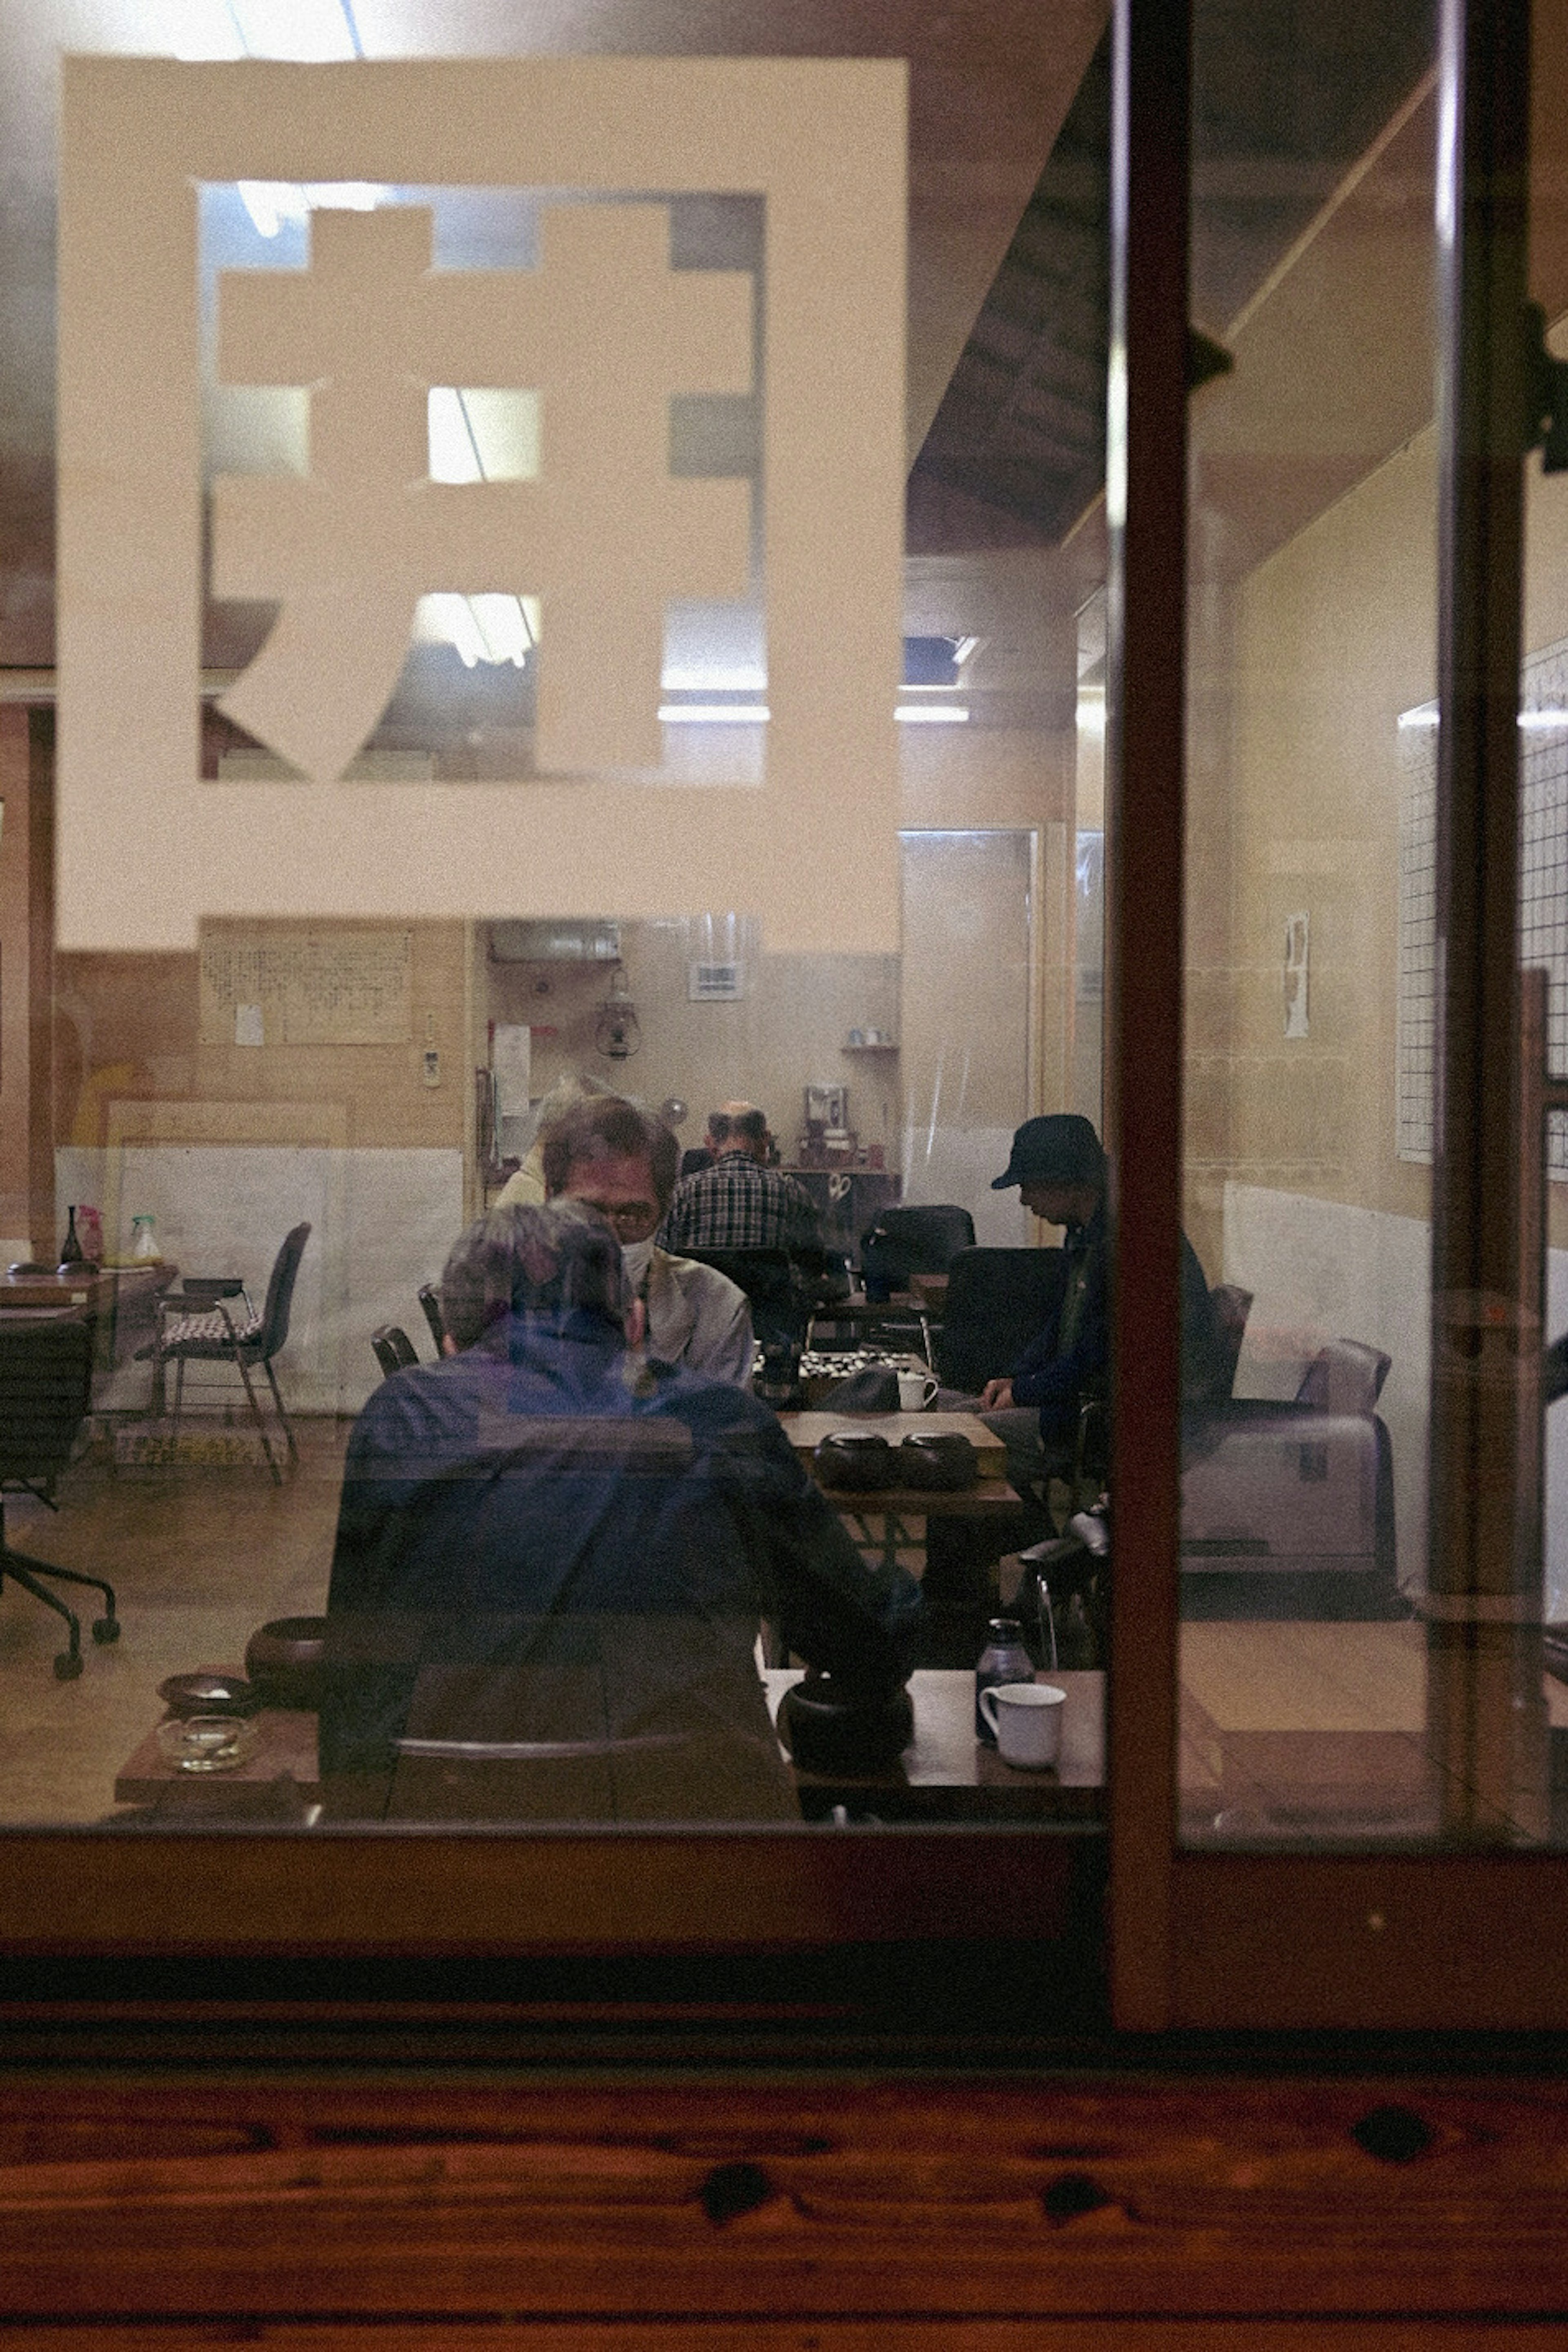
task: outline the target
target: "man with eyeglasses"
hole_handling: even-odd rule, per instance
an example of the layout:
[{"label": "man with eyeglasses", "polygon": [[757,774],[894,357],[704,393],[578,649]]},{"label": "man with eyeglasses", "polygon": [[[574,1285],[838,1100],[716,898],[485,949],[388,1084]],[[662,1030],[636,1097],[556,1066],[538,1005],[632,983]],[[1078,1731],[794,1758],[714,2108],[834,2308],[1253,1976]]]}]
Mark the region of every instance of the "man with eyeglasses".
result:
[{"label": "man with eyeglasses", "polygon": [[617,1234],[628,1279],[647,1307],[648,1355],[749,1391],[752,1378],[753,1334],[748,1300],[741,1288],[715,1268],[657,1247],[653,1237],[675,1189],[679,1149],[671,1129],[620,1097],[600,1097],[578,1104],[543,1131],[541,1141],[547,1199],[575,1199],[601,1212]]}]

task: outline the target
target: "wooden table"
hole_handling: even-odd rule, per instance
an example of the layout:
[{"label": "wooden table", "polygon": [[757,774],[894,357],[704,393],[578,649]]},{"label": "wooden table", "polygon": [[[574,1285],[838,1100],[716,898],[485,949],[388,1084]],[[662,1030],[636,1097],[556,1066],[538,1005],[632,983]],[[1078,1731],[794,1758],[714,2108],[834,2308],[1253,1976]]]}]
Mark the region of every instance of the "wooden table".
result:
[{"label": "wooden table", "polygon": [[0,1275],[0,1314],[33,1316],[91,1314],[96,1319],[93,1389],[95,1402],[112,1376],[155,1333],[159,1297],[178,1278],[178,1266],[160,1260],[130,1266],[101,1268],[85,1261],[67,1272],[31,1276]]},{"label": "wooden table", "polygon": [[[955,1433],[964,1435],[975,1449],[981,1479],[1001,1479],[1006,1467],[1004,1441],[973,1412],[931,1411],[860,1415],[826,1410],[784,1412],[779,1418],[797,1456],[812,1468],[817,1445],[828,1435],[842,1433],[885,1436],[895,1447],[908,1435],[931,1436]],[[849,1490],[832,1488],[835,1498]]]},{"label": "wooden table", "polygon": [[321,1797],[317,1752],[317,1716],[304,1711],[265,1710],[255,1718],[261,1735],[256,1750],[242,1765],[220,1773],[189,1774],[166,1759],[158,1747],[156,1729],[151,1730],[116,1776],[114,1801],[152,1808],[163,1816],[197,1814],[227,1820],[305,1820]]},{"label": "wooden table", "polygon": [[[667,1759],[655,1759],[628,1810],[626,1788],[617,1794],[599,1788],[593,1765],[563,1759],[568,1780],[548,1773],[531,1793],[526,1773],[504,1791],[494,1774],[464,1790],[449,1784],[439,1758],[403,1759],[397,1780],[417,1781],[418,1788],[380,1787],[375,1813],[426,1820],[784,1819],[796,1808],[778,1801],[792,1786],[805,1818],[825,1819],[836,1804],[890,1820],[1019,1820],[1090,1817],[1098,1811],[1104,1778],[1103,1674],[1066,1671],[1038,1677],[1066,1690],[1062,1758],[1055,1770],[1022,1771],[1009,1766],[973,1735],[973,1671],[917,1670],[909,1682],[915,1717],[915,1738],[895,1764],[861,1775],[820,1776],[783,1765],[763,1770],[745,1742],[737,1743],[738,1772],[724,1774],[722,1756],[713,1756],[695,1782],[687,1769],[669,1779]],[[261,1737],[252,1757],[230,1772],[186,1774],[164,1759],[151,1730],[115,1778],[115,1802],[148,1808],[161,1816],[313,1826],[323,1798],[317,1757],[317,1717],[303,1711],[264,1710],[256,1718]],[[763,1676],[769,1718],[803,1670],[769,1668]]]},{"label": "wooden table", "polygon": [[[823,1818],[837,1805],[888,1820],[953,1821],[1089,1818],[1100,1813],[1104,1782],[1104,1673],[1079,1670],[1036,1674],[1035,1679],[1065,1690],[1062,1756],[1057,1769],[1025,1771],[1005,1764],[995,1749],[976,1739],[973,1670],[917,1669],[909,1679],[915,1720],[914,1738],[895,1764],[861,1774],[821,1775],[795,1769],[795,1776],[807,1818]],[[763,1673],[773,1716],[785,1691],[804,1676],[800,1668],[765,1668]]]},{"label": "wooden table", "polygon": [[[862,1522],[858,1540],[879,1548],[885,1566],[892,1566],[900,1549],[911,1548],[919,1541],[901,1523],[906,1519],[948,1517],[987,1517],[1016,1511],[1022,1499],[1005,1476],[1005,1454],[1002,1441],[973,1414],[927,1412],[868,1416],[858,1419],[825,1411],[784,1413],[780,1418],[798,1458],[816,1475],[815,1447],[827,1434],[846,1431],[886,1435],[895,1449],[905,1434],[955,1433],[966,1435],[976,1449],[981,1474],[975,1485],[959,1490],[905,1487],[868,1491],[822,1486],[822,1491],[841,1516]],[[868,1522],[880,1521],[880,1535],[873,1534]]]}]

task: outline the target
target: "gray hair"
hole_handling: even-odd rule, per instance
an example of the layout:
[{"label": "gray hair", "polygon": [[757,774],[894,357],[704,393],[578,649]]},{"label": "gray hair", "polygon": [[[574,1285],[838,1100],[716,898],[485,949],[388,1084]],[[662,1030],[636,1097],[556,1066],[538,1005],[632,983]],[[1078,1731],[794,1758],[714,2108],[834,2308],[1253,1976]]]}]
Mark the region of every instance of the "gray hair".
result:
[{"label": "gray hair", "polygon": [[518,1203],[494,1209],[467,1228],[447,1257],[439,1286],[446,1326],[460,1349],[471,1347],[490,1326],[515,1312],[550,1318],[562,1328],[579,1316],[622,1331],[629,1296],[619,1244],[606,1221],[597,1213],[573,1200],[555,1200],[542,1205]]}]

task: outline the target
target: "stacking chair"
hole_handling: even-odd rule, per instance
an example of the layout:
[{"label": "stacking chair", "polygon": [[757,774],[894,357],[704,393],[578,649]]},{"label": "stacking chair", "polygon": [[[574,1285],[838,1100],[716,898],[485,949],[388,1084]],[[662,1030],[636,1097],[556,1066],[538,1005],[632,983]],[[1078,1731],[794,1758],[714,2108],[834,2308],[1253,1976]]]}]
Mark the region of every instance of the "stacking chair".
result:
[{"label": "stacking chair", "polygon": [[417,1352],[405,1331],[400,1326],[384,1324],[371,1334],[371,1344],[384,1377],[389,1377],[398,1370],[418,1364]]},{"label": "stacking chair", "polygon": [[429,1328],[438,1359],[441,1353],[447,1329],[440,1302],[438,1285],[427,1282],[419,1287],[416,1295]]},{"label": "stacking chair", "polygon": [[272,1267],[263,1313],[237,1313],[227,1298],[219,1297],[205,1311],[189,1312],[177,1301],[162,1301],[156,1349],[160,1375],[170,1361],[177,1366],[172,1433],[177,1448],[186,1363],[196,1360],[229,1362],[238,1369],[273,1482],[281,1486],[282,1478],[250,1374],[257,1366],[266,1372],[291,1463],[299,1454],[273,1369],[273,1360],[287,1341],[292,1296],[300,1260],[312,1226],[305,1221],[288,1233]]},{"label": "stacking chair", "polygon": [[15,1552],[5,1537],[3,1494],[25,1491],[56,1509],[55,1484],[69,1460],[73,1443],[89,1406],[94,1340],[91,1318],[61,1318],[0,1327],[0,1586],[9,1577],[68,1622],[68,1648],[56,1655],[53,1670],[59,1680],[73,1679],[82,1673],[79,1620],[39,1579],[93,1588],[104,1595],[104,1613],[91,1623],[92,1639],[102,1645],[117,1641],[120,1632],[112,1588],[104,1580]]}]

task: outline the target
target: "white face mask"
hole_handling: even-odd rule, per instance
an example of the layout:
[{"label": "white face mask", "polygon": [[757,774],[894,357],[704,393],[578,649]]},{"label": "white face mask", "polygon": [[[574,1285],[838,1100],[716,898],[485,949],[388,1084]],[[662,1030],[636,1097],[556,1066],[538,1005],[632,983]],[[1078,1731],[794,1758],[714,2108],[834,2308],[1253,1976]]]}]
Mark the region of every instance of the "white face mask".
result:
[{"label": "white face mask", "polygon": [[655,1244],[653,1236],[642,1241],[622,1244],[623,1262],[627,1279],[638,1292],[647,1275]]}]

